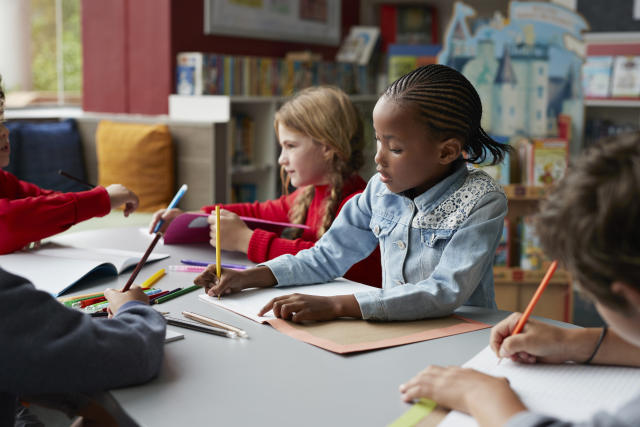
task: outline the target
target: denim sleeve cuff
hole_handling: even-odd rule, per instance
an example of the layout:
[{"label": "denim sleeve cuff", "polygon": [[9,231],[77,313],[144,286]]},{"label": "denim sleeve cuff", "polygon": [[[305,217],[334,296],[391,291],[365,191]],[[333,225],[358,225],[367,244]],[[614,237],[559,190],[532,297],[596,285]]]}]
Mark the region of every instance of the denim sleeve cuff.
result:
[{"label": "denim sleeve cuff", "polygon": [[369,320],[373,319],[380,320],[386,320],[387,318],[382,301],[379,296],[382,291],[381,289],[380,291],[364,292],[355,293],[354,295],[359,305],[364,320]]},{"label": "denim sleeve cuff", "polygon": [[271,270],[277,281],[276,287],[281,286],[285,286],[293,284],[296,282],[295,278],[295,274],[292,269],[291,266],[292,263],[288,262],[288,258],[294,256],[290,255],[283,255],[273,259],[257,265],[260,266],[266,266]]}]

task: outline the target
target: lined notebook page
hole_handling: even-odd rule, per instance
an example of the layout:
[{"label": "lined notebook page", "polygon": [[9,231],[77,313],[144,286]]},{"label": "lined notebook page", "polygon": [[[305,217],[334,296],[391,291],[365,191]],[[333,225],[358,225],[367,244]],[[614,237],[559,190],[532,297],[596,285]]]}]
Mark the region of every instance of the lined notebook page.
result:
[{"label": "lined notebook page", "polygon": [[[556,365],[537,364],[533,365],[519,364],[505,358],[498,366],[498,359],[488,346],[464,365],[494,376],[502,376],[508,378],[512,387],[526,406],[532,411],[568,420],[577,421],[589,419],[592,415],[601,410],[613,412],[640,393],[640,369],[636,368],[570,364]],[[476,426],[476,422],[470,417],[453,410],[439,426]]]}]

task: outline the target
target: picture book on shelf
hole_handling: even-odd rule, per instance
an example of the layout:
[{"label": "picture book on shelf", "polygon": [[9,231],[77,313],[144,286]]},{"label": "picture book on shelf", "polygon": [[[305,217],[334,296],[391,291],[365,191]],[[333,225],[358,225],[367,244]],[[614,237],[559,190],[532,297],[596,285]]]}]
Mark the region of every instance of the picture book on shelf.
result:
[{"label": "picture book on shelf", "polygon": [[613,97],[640,97],[640,56],[617,56],[614,61],[612,85],[611,93]]},{"label": "picture book on shelf", "polygon": [[[130,268],[135,267],[142,257],[144,253],[121,250],[101,248],[83,248],[64,245],[53,242],[45,244],[39,249],[14,253],[0,256],[0,265],[6,270],[14,274],[27,278],[36,288],[58,296],[70,289],[81,280],[89,276],[112,275],[118,275]],[[147,262],[155,261],[167,258],[170,254],[160,253],[151,253]]]},{"label": "picture book on shelf", "polygon": [[[168,226],[164,236],[164,244],[200,243],[209,241],[209,225],[207,221],[209,214],[202,212],[186,212],[175,218]],[[241,216],[240,218],[246,223],[249,228],[254,229],[258,228],[280,234],[286,228],[293,227],[305,229],[309,229],[307,225],[272,221],[249,217]]]},{"label": "picture book on shelf", "polygon": [[528,174],[529,173],[528,181],[529,185],[538,186],[546,186],[554,184],[563,176],[567,166],[568,158],[568,140],[559,138],[544,138],[533,140],[530,146]]},{"label": "picture book on shelf", "polygon": [[[491,176],[496,181],[501,185],[505,186],[510,184],[510,178],[511,168],[510,166],[511,160],[509,152],[505,152],[503,161],[492,166],[493,156],[488,152],[484,162],[480,164],[472,164],[473,167],[481,169]],[[508,144],[510,140],[506,137],[498,136],[490,136],[496,141],[503,144]]]},{"label": "picture book on shelf", "polygon": [[520,268],[527,270],[536,270],[543,269],[550,261],[548,257],[544,254],[538,238],[535,233],[535,229],[532,217],[527,216],[522,218],[519,224],[518,231],[521,243],[520,250]]},{"label": "picture book on shelf", "polygon": [[346,62],[361,65],[366,65],[370,62],[379,39],[380,31],[378,27],[372,26],[353,26],[350,30],[349,34],[341,46],[336,56],[336,62]]},{"label": "picture book on shelf", "polygon": [[390,84],[402,76],[419,67],[425,65],[433,64],[437,63],[437,56],[441,49],[441,45],[410,45],[390,44],[388,47],[388,80]]},{"label": "picture book on shelf", "polygon": [[610,85],[612,74],[613,56],[588,56],[583,66],[583,91],[585,97],[608,97],[610,94]]}]

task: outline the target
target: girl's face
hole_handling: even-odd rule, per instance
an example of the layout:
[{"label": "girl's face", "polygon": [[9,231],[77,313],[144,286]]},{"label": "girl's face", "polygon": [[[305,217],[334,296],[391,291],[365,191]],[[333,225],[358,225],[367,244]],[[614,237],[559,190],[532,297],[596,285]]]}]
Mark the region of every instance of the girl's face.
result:
[{"label": "girl's face", "polygon": [[9,165],[10,157],[9,130],[5,126],[0,119],[0,168],[7,167]]},{"label": "girl's face", "polygon": [[311,137],[305,135],[279,124],[278,129],[279,143],[281,147],[281,153],[278,159],[278,163],[282,166],[290,177],[292,185],[296,188],[309,185],[323,185],[328,184],[328,162],[330,151],[328,146],[313,141]]},{"label": "girl's face", "polygon": [[373,112],[373,122],[377,144],[377,150],[374,158],[381,181],[394,193],[399,193],[412,189],[419,195],[440,181],[448,173],[450,161],[443,159],[442,143],[432,140],[427,131],[425,125],[418,121],[415,112],[383,97],[378,100]]}]

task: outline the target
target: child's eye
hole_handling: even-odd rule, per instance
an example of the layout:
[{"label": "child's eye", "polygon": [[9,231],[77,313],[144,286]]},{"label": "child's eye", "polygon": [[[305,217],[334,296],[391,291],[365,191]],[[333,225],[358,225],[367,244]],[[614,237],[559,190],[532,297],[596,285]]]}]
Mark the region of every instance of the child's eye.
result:
[{"label": "child's eye", "polygon": [[403,152],[402,151],[404,150],[395,148],[390,148],[389,151],[395,154],[399,154]]}]

